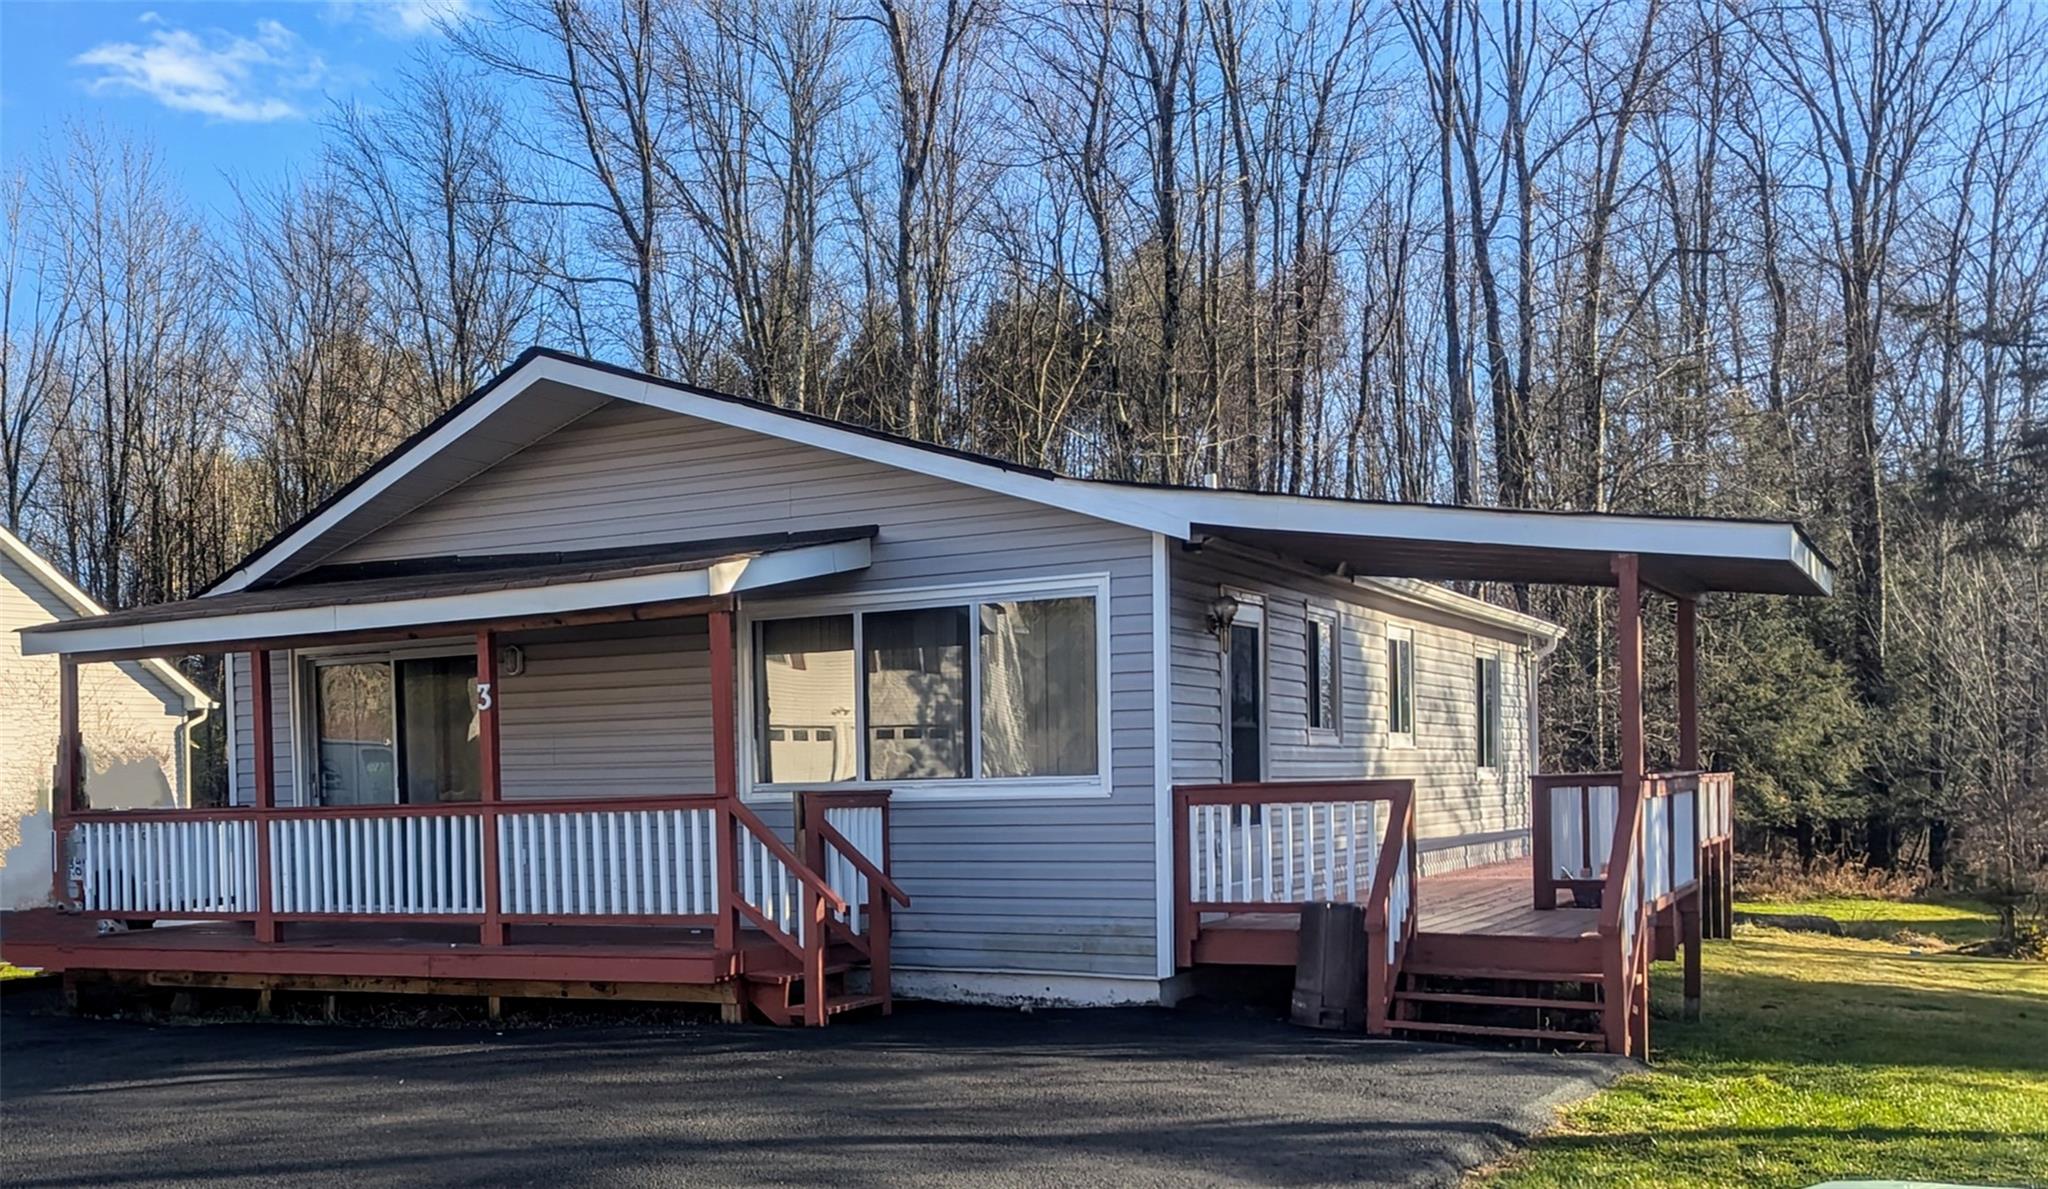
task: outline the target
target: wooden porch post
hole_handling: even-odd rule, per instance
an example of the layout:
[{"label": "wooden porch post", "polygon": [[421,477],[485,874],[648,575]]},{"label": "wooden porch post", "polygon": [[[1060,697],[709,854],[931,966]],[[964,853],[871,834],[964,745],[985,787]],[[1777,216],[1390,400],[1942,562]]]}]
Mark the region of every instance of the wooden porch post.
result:
[{"label": "wooden porch post", "polygon": [[733,616],[729,607],[718,607],[708,613],[714,791],[719,802],[716,816],[716,906],[715,945],[724,952],[736,949],[738,938],[738,857],[734,832],[736,823],[730,808],[737,800],[736,700]]},{"label": "wooden porch post", "polygon": [[270,836],[275,797],[272,684],[270,653],[266,650],[254,650],[248,654],[250,662],[250,700],[253,754],[253,803],[256,815],[257,918],[255,924],[255,936],[260,943],[275,943],[280,937],[274,914]]},{"label": "wooden porch post", "polygon": [[1700,766],[1697,695],[1696,602],[1692,597],[1677,599],[1676,613],[1678,768],[1684,771],[1697,771]]},{"label": "wooden porch post", "polygon": [[487,628],[476,633],[477,702],[480,767],[480,821],[482,868],[483,923],[480,932],[480,942],[487,946],[503,945],[505,938],[500,891],[499,821],[497,811],[502,796],[500,762],[499,683],[495,632]]},{"label": "wooden porch post", "polygon": [[[1631,553],[1615,556],[1612,566],[1617,579],[1616,634],[1619,702],[1618,717],[1619,764],[1621,783],[1617,820],[1619,829],[1639,820],[1644,769],[1643,688],[1643,662],[1639,557]],[[1639,936],[1620,952],[1618,966],[1608,967],[1606,993],[1610,1007],[1602,1017],[1609,1052],[1628,1054],[1635,1032],[1637,999],[1635,954],[1643,939]],[[1645,913],[1639,915],[1635,926],[1639,935],[1654,926]],[[1637,879],[1641,880],[1639,847],[1630,854],[1629,861],[1639,864]]]},{"label": "wooden porch post", "polygon": [[52,881],[53,903],[62,906],[71,900],[69,865],[66,854],[69,817],[83,807],[82,746],[80,723],[78,663],[69,655],[59,658],[59,726],[51,801],[53,862]]}]

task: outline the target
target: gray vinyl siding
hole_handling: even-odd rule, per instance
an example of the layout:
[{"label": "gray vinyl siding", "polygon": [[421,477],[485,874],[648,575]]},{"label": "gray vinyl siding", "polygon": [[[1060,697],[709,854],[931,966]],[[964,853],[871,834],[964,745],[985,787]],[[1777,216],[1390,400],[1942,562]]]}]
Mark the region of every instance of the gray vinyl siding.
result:
[{"label": "gray vinyl siding", "polygon": [[[1170,561],[1173,769],[1176,784],[1221,781],[1225,771],[1221,648],[1207,621],[1210,605],[1225,586],[1263,596],[1266,638],[1267,774],[1269,779],[1406,778],[1417,784],[1417,828],[1426,868],[1442,870],[1526,853],[1528,817],[1528,668],[1533,652],[1524,636],[1409,604],[1374,591],[1311,575],[1295,567],[1212,551],[1196,556],[1176,556]],[[1307,616],[1311,605],[1338,615],[1340,730],[1330,735],[1308,729]],[[1416,667],[1413,747],[1393,746],[1387,723],[1386,635],[1389,623],[1413,629]],[[1483,772],[1477,765],[1476,658],[1496,651],[1501,661],[1502,753],[1500,768]]]},{"label": "gray vinyl siding", "polygon": [[[952,971],[1041,972],[1147,978],[1157,975],[1152,663],[1151,537],[1140,531],[934,478],[621,401],[596,411],[336,554],[334,561],[621,546],[789,530],[879,525],[870,569],[805,586],[804,596],[1109,575],[1109,795],[1035,800],[980,798],[898,803],[891,818],[894,871],[915,902],[897,917],[895,964]],[[527,674],[501,680],[506,795],[599,796],[707,790],[710,776],[708,676],[702,620],[516,641],[526,650]],[[290,781],[288,665],[279,659],[280,801]],[[246,698],[236,699],[237,788],[246,799],[251,761]],[[764,817],[786,829],[787,805],[757,803]]]}]

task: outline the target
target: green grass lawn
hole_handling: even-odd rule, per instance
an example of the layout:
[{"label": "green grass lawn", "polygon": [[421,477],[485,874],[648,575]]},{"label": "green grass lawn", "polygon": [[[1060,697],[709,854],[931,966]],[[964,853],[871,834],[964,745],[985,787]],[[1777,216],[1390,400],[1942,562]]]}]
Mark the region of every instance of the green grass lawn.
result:
[{"label": "green grass lawn", "polygon": [[[1922,953],[1883,941],[1740,927],[1734,941],[1706,943],[1703,1021],[1681,1023],[1677,964],[1659,964],[1653,988],[1653,1067],[1566,1111],[1556,1128],[1523,1157],[1480,1178],[1491,1189],[1531,1186],[1807,1185],[1829,1179],[1874,1177],[2048,1185],[2048,965]],[[1806,901],[1783,910],[1842,916],[1845,921],[1884,922],[1953,942],[1974,940],[1982,923],[1972,907],[1845,901]]]},{"label": "green grass lawn", "polygon": [[1956,946],[1985,941],[1998,935],[1997,917],[1988,907],[1972,901],[1896,901],[1844,896],[1829,896],[1795,900],[1738,901],[1734,907],[1740,912],[1826,916],[1841,923],[1847,936],[1890,941],[1902,933],[1925,935]]}]

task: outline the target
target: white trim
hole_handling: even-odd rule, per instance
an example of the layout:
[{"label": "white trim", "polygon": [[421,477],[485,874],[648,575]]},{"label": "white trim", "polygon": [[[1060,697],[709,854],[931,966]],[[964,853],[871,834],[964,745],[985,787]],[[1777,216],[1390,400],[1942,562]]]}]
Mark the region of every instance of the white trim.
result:
[{"label": "white trim", "polygon": [[1150,604],[1152,619],[1152,646],[1151,669],[1153,732],[1155,915],[1156,971],[1162,980],[1174,976],[1176,965],[1174,897],[1176,857],[1173,846],[1173,783],[1172,643],[1170,565],[1167,537],[1154,533],[1150,555]]},{"label": "white trim", "polygon": [[1798,570],[1819,594],[1832,592],[1832,573],[1791,524],[1374,503],[1275,494],[1143,487],[1033,473],[789,415],[771,407],[712,397],[581,362],[537,354],[500,380],[484,397],[366,478],[361,485],[207,590],[208,595],[243,589],[337,528],[355,513],[543,380],[597,395],[636,403],[1164,535],[1189,540],[1196,524],[1256,531],[1300,531],[1309,524],[1322,533],[1455,544],[1730,559],[1786,564]]},{"label": "white trim", "polygon": [[[853,789],[887,787],[893,803],[977,803],[1048,800],[1102,800],[1112,796],[1113,766],[1110,574],[1098,572],[976,584],[886,588],[828,595],[775,598],[743,601],[736,616],[736,724],[740,795],[747,803],[780,803],[802,789],[824,788]],[[1097,633],[1097,773],[1086,776],[986,778],[975,775],[953,780],[871,781],[864,776],[865,700],[855,690],[856,777],[842,782],[758,782],[754,625],[760,621],[816,615],[855,615],[856,682],[860,672],[861,643],[858,613],[955,605],[1007,599],[1057,598],[1064,596],[1088,597],[1095,601]],[[971,646],[968,683],[979,681]],[[979,723],[966,723],[970,741],[979,734]],[[979,631],[971,624],[971,643]]]},{"label": "white trim", "polygon": [[[0,553],[12,559],[82,619],[105,615],[105,610],[51,564],[4,527],[0,527]],[[141,665],[154,674],[180,696],[188,712],[216,707],[216,701],[166,660],[152,657],[140,661]],[[21,636],[22,656],[41,655],[50,650],[31,648],[34,636]]]},{"label": "white trim", "polygon": [[22,637],[25,654],[96,652],[151,647],[194,646],[247,639],[282,638],[514,618],[726,595],[863,569],[871,562],[871,541],[863,538],[793,548],[709,564],[701,568],[587,581],[372,602],[246,612]]},{"label": "white trim", "polygon": [[1415,634],[1412,626],[1388,620],[1382,637],[1388,645],[1398,640],[1407,642],[1408,661],[1405,672],[1408,687],[1406,700],[1408,731],[1398,731],[1393,728],[1391,708],[1395,701],[1397,674],[1393,671],[1391,649],[1383,649],[1383,657],[1387,667],[1387,693],[1389,713],[1383,720],[1389,748],[1411,749],[1415,747],[1418,711],[1415,700],[1417,656],[1415,645]]}]

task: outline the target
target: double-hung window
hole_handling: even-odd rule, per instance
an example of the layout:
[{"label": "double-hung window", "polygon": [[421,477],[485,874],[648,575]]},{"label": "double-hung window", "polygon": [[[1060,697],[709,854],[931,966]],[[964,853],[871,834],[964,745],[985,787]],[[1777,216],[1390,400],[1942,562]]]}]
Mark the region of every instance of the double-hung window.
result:
[{"label": "double-hung window", "polygon": [[1335,613],[1310,606],[1306,614],[1306,656],[1308,707],[1308,727],[1312,732],[1333,734],[1338,731],[1340,720],[1338,641],[1338,622]]},{"label": "double-hung window", "polygon": [[1404,744],[1412,743],[1414,734],[1415,665],[1413,629],[1397,626],[1387,628],[1388,728],[1393,742]]},{"label": "double-hung window", "polygon": [[868,609],[838,614],[756,620],[754,627],[752,673],[756,782],[763,784],[866,783],[904,787],[920,782],[992,782],[1100,775],[1098,597],[1078,594],[949,600],[931,605]]},{"label": "double-hung window", "polygon": [[307,667],[312,734],[313,780],[320,805],[424,804],[478,800],[482,784],[476,697],[476,663],[473,655],[396,657],[356,655],[313,659]]},{"label": "double-hung window", "polygon": [[1478,731],[1477,766],[1482,769],[1493,769],[1499,767],[1502,745],[1502,701],[1500,660],[1498,656],[1482,655],[1477,658],[1475,677],[1476,705],[1476,720]]}]

